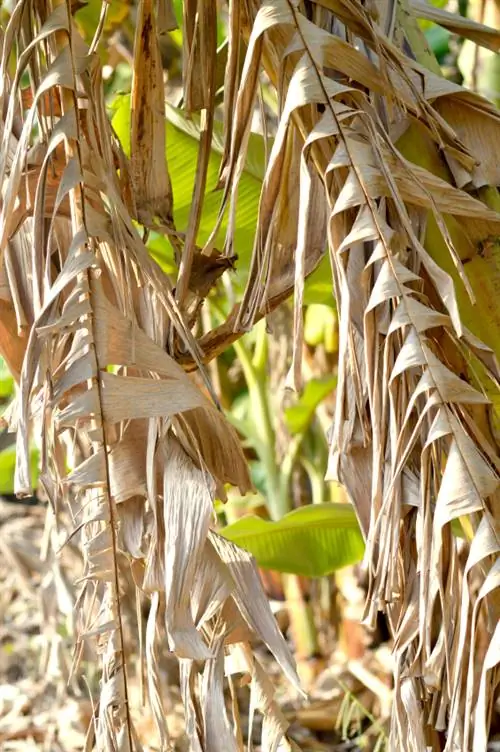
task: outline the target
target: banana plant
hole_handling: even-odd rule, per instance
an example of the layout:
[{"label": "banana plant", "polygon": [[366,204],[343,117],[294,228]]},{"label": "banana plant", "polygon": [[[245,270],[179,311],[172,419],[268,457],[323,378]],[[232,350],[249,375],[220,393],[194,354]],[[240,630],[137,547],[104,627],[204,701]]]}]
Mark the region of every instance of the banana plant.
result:
[{"label": "banana plant", "polygon": [[[302,583],[295,575],[321,577],[361,560],[364,549],[363,537],[353,508],[350,504],[331,500],[341,496],[340,488],[324,482],[324,470],[327,460],[327,446],[323,428],[316,420],[317,408],[336,386],[336,377],[309,380],[301,396],[285,409],[285,422],[289,435],[283,457],[279,458],[276,436],[279,411],[278,395],[274,394],[269,382],[269,374],[272,367],[268,351],[268,335],[263,321],[255,327],[252,334],[234,343],[236,357],[244,375],[246,390],[234,403],[228,417],[256,457],[251,463],[252,475],[259,492],[258,497],[250,503],[266,508],[269,519],[248,512],[248,498],[237,497],[231,492],[223,513],[230,523],[220,530],[222,535],[252,553],[260,567],[281,572],[283,590],[287,601],[294,644],[298,658],[308,658],[318,651],[316,628],[311,607],[304,599]],[[292,473],[299,466],[307,476],[310,491],[309,503],[294,510],[292,503]]]},{"label": "banana plant", "polygon": [[[276,394],[272,394],[268,374],[271,365],[268,360],[267,333],[262,321],[253,329],[254,342],[253,349],[246,337],[233,344],[236,356],[244,374],[247,391],[235,404],[229,415],[229,419],[252,448],[258,459],[256,467],[263,470],[263,478],[256,484],[262,488],[271,520],[278,521],[291,510],[291,479],[295,464],[306,463],[312,487],[317,489],[313,495],[313,500],[319,502],[327,500],[322,480],[319,488],[314,464],[320,472],[327,458],[327,444],[321,431],[310,431],[318,405],[334,390],[336,383],[335,376],[319,379],[311,379],[307,384],[301,397],[285,410],[285,418],[290,438],[282,459],[278,458],[276,442],[276,422],[279,411]],[[307,451],[303,451],[308,439],[317,441],[312,453],[316,456],[308,458]]]},{"label": "banana plant", "polygon": [[355,513],[351,505],[343,503],[326,502],[317,505],[313,504],[304,506],[285,514],[279,521],[268,521],[259,516],[247,515],[221,530],[223,535],[254,555],[260,567],[281,572],[316,578],[328,575],[344,567],[361,561],[364,550],[364,540]]}]

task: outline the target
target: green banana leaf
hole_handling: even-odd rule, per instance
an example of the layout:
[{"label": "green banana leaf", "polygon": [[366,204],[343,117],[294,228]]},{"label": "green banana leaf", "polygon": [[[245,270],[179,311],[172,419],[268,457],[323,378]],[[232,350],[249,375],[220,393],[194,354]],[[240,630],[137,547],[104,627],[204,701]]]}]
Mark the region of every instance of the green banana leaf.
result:
[{"label": "green banana leaf", "polygon": [[0,357],[0,398],[3,399],[11,397],[14,391],[14,380],[9,371],[5,362],[3,358]]},{"label": "green banana leaf", "polygon": [[449,44],[451,36],[450,32],[443,28],[432,23],[429,28],[425,30],[425,35],[430,46],[439,63],[443,64],[445,56],[450,53]]},{"label": "green banana leaf", "polygon": [[325,254],[318,266],[305,281],[304,294],[304,305],[319,304],[326,305],[335,310],[336,306],[333,294],[333,288],[332,275],[329,256]]},{"label": "green banana leaf", "polygon": [[253,515],[246,516],[221,530],[221,534],[252,554],[260,567],[288,573],[312,577],[324,576],[361,560],[364,552],[364,542],[353,507],[349,504],[333,503],[324,503],[305,506],[291,512],[275,523]]},{"label": "green banana leaf", "polygon": [[[307,307],[304,319],[304,339],[307,344],[314,347],[323,344],[327,353],[335,353],[338,349],[338,319],[336,310],[331,304],[327,305],[313,303]],[[330,290],[330,298],[333,302],[333,297]]]},{"label": "green banana leaf", "polygon": [[[0,451],[0,495],[10,495],[14,493],[14,476],[16,456],[16,449],[14,444]],[[38,475],[38,466],[39,452],[34,446],[30,451],[30,465],[32,486],[36,486]]]},{"label": "green banana leaf", "polygon": [[[177,228],[182,232],[187,228],[192,201],[199,145],[199,132],[195,121],[188,121],[180,110],[168,106],[166,110],[167,116],[166,150],[169,171],[171,176],[174,198],[174,218]],[[238,193],[235,238],[235,252],[238,257],[236,272],[230,279],[242,288],[249,268],[257,219],[258,206],[264,170],[264,139],[253,133],[249,146],[249,159],[242,176]],[[209,160],[207,184],[197,241],[200,246],[207,241],[217,220],[222,197],[222,190],[216,190],[222,145],[221,124],[216,124],[212,150]],[[126,154],[130,155],[130,95],[117,95],[112,106],[112,125]],[[153,234],[149,246],[156,261],[170,274],[173,270],[173,253],[169,241],[160,235]],[[227,225],[227,211],[215,244],[222,251]]]},{"label": "green banana leaf", "polygon": [[[102,5],[101,0],[88,0],[77,10],[75,18],[77,25],[85,40],[89,43],[92,41],[100,18]],[[108,5],[103,31],[108,34],[116,28],[124,23],[129,15],[132,3],[127,0],[111,0]]]},{"label": "green banana leaf", "polygon": [[[189,121],[182,111],[166,104],[166,151],[169,171],[172,182],[174,198],[174,218],[178,231],[186,231],[192,202],[200,135],[196,117]],[[263,136],[251,132],[245,166],[239,185],[236,214],[235,245],[234,250],[238,257],[235,272],[230,276],[235,288],[241,292],[245,286],[251,259],[262,183],[265,172],[265,146]],[[211,153],[208,167],[207,184],[197,241],[200,246],[208,240],[218,217],[223,192],[216,189],[223,144],[223,124],[215,121]],[[305,282],[304,304],[321,303],[334,307],[329,258],[325,256],[316,270]],[[113,127],[126,154],[130,156],[130,94],[117,94],[111,106]],[[166,273],[175,273],[173,251],[167,239],[159,234],[151,233],[148,247],[152,256]],[[214,245],[222,251],[227,228],[228,215],[227,210]]]},{"label": "green banana leaf", "polygon": [[332,391],[336,387],[337,381],[337,376],[333,376],[320,379],[311,379],[306,385],[302,395],[298,400],[296,404],[285,409],[285,418],[287,426],[291,434],[294,435],[305,432],[313,419],[317,407]]}]

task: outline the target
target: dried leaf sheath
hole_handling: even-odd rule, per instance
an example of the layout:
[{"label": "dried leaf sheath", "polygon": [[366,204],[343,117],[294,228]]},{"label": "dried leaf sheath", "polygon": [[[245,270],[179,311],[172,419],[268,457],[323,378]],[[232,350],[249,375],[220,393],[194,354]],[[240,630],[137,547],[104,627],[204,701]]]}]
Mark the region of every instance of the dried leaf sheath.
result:
[{"label": "dried leaf sheath", "polygon": [[[194,276],[193,264],[195,251],[195,245],[200,223],[207,182],[208,166],[212,143],[215,103],[215,85],[217,42],[217,10],[215,0],[200,0],[194,14],[197,19],[189,52],[189,69],[185,83],[186,104],[188,111],[195,109],[201,110],[201,135],[193,195],[185,242],[180,262],[179,273],[176,289],[176,299],[183,303],[190,283]],[[190,23],[191,15],[186,2],[186,18]]]},{"label": "dried leaf sheath", "polygon": [[153,218],[157,217],[168,226],[172,225],[173,193],[166,158],[165,117],[165,106],[163,73],[157,33],[157,25],[153,0],[140,0],[138,7],[138,15],[134,48],[134,69],[132,93],[131,140],[131,174],[133,182],[133,191],[139,218],[146,225],[152,224]]},{"label": "dried leaf sheath", "polygon": [[[186,715],[193,748],[215,751],[222,736],[237,749],[231,720],[215,710],[225,679],[225,653],[245,644],[256,635],[265,640],[296,686],[299,682],[262,590],[251,557],[230,544],[220,548],[209,535],[215,491],[222,495],[226,481],[236,483],[244,493],[250,486],[248,471],[236,434],[220,412],[165,350],[169,327],[174,327],[194,358],[199,358],[192,334],[182,321],[167,279],[149,257],[133,225],[114,162],[113,135],[106,116],[98,58],[87,50],[72,24],[67,45],[67,7],[59,4],[48,19],[39,18],[37,7],[30,5],[35,33],[31,49],[42,76],[28,113],[18,112],[18,76],[10,89],[3,134],[15,147],[3,164],[5,177],[0,234],[13,259],[5,285],[27,335],[23,344],[19,397],[13,419],[18,428],[16,483],[20,493],[30,492],[28,443],[30,431],[43,431],[42,482],[56,515],[67,505],[76,524],[72,536],[80,542],[84,562],[77,605],[78,631],[75,672],[86,641],[96,644],[101,658],[101,691],[88,743],[97,750],[140,749],[128,712],[125,647],[121,627],[122,585],[133,582],[153,599],[145,646],[151,704],[164,746],[168,744],[157,665],[159,629],[166,630],[170,647],[181,659]],[[62,112],[43,121],[49,137],[40,143],[43,162],[36,165],[35,207],[25,205],[13,228],[12,209],[26,175],[25,148],[37,136],[30,126],[38,122],[41,95],[58,96],[63,85]],[[49,173],[45,165],[63,142],[66,156],[58,179],[55,203],[46,185]],[[263,747],[274,750],[286,731],[286,724],[272,720],[278,711],[269,696],[263,709],[273,730]],[[14,14],[3,61],[19,46],[22,58],[24,40]],[[51,217],[45,232],[33,239],[32,212]],[[37,269],[31,291],[18,271],[26,268]],[[43,39],[54,53],[46,66]],[[21,113],[28,125],[21,132],[17,127]],[[14,229],[26,242],[14,243]],[[64,204],[69,199],[71,219]],[[258,670],[249,662],[248,673]]]}]

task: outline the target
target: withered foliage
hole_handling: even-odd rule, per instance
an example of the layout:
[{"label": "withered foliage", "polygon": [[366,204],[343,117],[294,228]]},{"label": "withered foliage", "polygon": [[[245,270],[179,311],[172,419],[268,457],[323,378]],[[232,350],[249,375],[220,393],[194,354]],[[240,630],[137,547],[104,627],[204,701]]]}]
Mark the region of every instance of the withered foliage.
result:
[{"label": "withered foliage", "polygon": [[[225,127],[220,218],[202,254],[210,256],[224,211],[230,212],[224,255],[233,258],[237,197],[262,73],[278,91],[279,120],[262,187],[252,264],[243,298],[223,325],[197,341],[193,333],[193,270],[216,103],[216,0],[184,0],[184,103],[188,111],[201,111],[202,132],[191,214],[183,237],[172,224],[172,180],[166,163],[164,96],[158,35],[174,23],[170,2],[139,1],[134,58],[130,162],[124,155],[107,120],[99,55],[101,23],[89,48],[77,32],[70,1],[17,0],[3,32],[0,83],[2,212],[0,216],[2,353],[20,385],[8,418],[17,435],[16,491],[31,492],[28,447],[30,430],[41,434],[41,482],[55,517],[69,509],[85,561],[77,604],[76,672],[85,640],[97,641],[102,665],[101,692],[87,746],[98,750],[139,749],[129,711],[120,578],[126,577],[151,599],[144,649],[150,701],[164,749],[169,747],[157,662],[160,619],[179,662],[187,728],[193,750],[240,750],[237,718],[227,718],[223,696],[225,677],[242,673],[250,677],[252,708],[263,712],[262,750],[286,749],[286,725],[250,643],[255,634],[265,642],[293,683],[298,683],[290,657],[264,597],[252,558],[210,530],[214,498],[223,496],[226,482],[249,489],[248,470],[236,435],[214,402],[186,372],[197,366],[210,387],[202,366],[294,290],[294,355],[288,383],[300,389],[304,281],[328,248],[340,321],[338,390],[328,475],[344,483],[364,525],[370,580],[365,618],[372,625],[378,609],[386,611],[395,641],[395,698],[391,735],[391,750],[485,750],[500,653],[499,615],[498,450],[488,393],[498,385],[495,355],[462,322],[454,281],[442,258],[452,259],[455,281],[474,294],[462,263],[500,233],[500,216],[480,199],[483,189],[500,184],[500,119],[492,104],[423,68],[410,46],[417,12],[498,51],[499,33],[419,3],[345,0],[230,0],[223,114]],[[179,271],[175,286],[151,259],[136,225],[167,232],[176,248]],[[408,132],[442,168],[432,171],[405,158],[398,142]],[[468,557],[462,560],[450,523],[467,518]],[[437,261],[425,234],[433,221],[445,252]],[[489,639],[476,640],[479,626]]]}]

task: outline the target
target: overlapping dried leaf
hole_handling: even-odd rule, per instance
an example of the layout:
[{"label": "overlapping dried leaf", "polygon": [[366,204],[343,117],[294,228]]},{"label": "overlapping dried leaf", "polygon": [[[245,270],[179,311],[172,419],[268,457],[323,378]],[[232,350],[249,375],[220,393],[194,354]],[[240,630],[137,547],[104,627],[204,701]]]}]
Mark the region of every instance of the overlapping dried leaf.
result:
[{"label": "overlapping dried leaf", "polygon": [[[101,689],[85,748],[103,750],[140,750],[130,715],[123,621],[123,581],[127,581],[152,600],[144,646],[150,700],[164,751],[170,747],[157,662],[160,634],[167,634],[169,649],[179,657],[187,725],[193,749],[206,750],[239,749],[233,723],[223,711],[223,686],[232,673],[248,673],[257,706],[265,715],[263,749],[274,750],[285,741],[286,724],[272,701],[272,687],[262,684],[261,671],[248,642],[256,636],[264,640],[294,684],[299,684],[283,639],[272,616],[250,556],[210,532],[215,494],[222,498],[228,481],[246,492],[251,482],[237,435],[215,405],[167,352],[172,332],[198,363],[200,351],[179,309],[168,279],[150,258],[133,221],[171,223],[172,194],[164,153],[163,87],[153,3],[140,2],[133,101],[131,168],[116,144],[105,110],[100,62],[94,49],[86,47],[73,22],[70,3],[55,2],[51,12],[44,3],[17,2],[3,38],[0,98],[2,125],[0,245],[4,262],[2,284],[3,326],[13,330],[2,349],[20,383],[10,422],[17,431],[16,492],[27,495],[31,490],[28,445],[33,430],[41,433],[41,482],[56,520],[62,509],[69,509],[75,528],[67,533],[82,547],[83,563],[76,604],[77,636],[73,672],[77,670],[86,641],[96,641],[101,660]],[[20,109],[21,79],[27,70],[33,86]],[[231,660],[232,653],[245,656],[239,663]]]},{"label": "overlapping dried leaf", "polygon": [[[392,750],[485,750],[490,705],[498,662],[498,522],[499,482],[496,441],[488,427],[489,401],[470,367],[479,358],[498,384],[498,371],[493,354],[463,327],[452,278],[435,260],[424,243],[429,216],[436,222],[459,276],[472,296],[473,292],[445,218],[456,216],[464,236],[477,251],[479,242],[500,233],[500,216],[464,189],[499,184],[498,160],[491,160],[483,146],[483,132],[499,143],[500,117],[488,103],[429,72],[400,50],[394,33],[397,7],[380,3],[370,8],[347,0],[298,3],[291,0],[246,1],[248,49],[235,106],[224,173],[225,201],[234,200],[262,66],[279,89],[280,119],[263,186],[251,274],[237,324],[247,326],[266,309],[274,262],[295,265],[295,356],[291,384],[300,383],[301,303],[304,280],[304,260],[329,247],[339,314],[339,378],[328,476],[345,484],[365,527],[370,584],[365,617],[372,625],[379,609],[386,612],[394,634],[396,661],[396,695],[391,738]],[[448,182],[405,159],[396,142],[418,120],[440,151]],[[465,568],[450,523],[466,517],[472,534]],[[488,46],[499,44],[495,32],[462,22],[463,29]],[[475,639],[479,623],[488,625],[489,645],[479,645]],[[461,22],[440,13],[432,18],[455,30]]]}]

